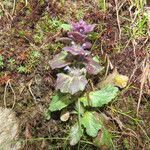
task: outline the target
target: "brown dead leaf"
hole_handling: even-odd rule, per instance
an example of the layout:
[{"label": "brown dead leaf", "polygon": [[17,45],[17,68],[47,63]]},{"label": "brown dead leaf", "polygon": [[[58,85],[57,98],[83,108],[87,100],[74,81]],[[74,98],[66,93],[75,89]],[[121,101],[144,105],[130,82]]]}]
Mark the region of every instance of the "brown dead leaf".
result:
[{"label": "brown dead leaf", "polygon": [[127,85],[127,83],[129,79],[127,76],[119,74],[117,70],[118,69],[114,69],[114,71],[105,78],[107,79],[105,79],[97,85],[99,86],[97,87],[101,88],[109,84],[111,84],[120,88],[125,88]]}]

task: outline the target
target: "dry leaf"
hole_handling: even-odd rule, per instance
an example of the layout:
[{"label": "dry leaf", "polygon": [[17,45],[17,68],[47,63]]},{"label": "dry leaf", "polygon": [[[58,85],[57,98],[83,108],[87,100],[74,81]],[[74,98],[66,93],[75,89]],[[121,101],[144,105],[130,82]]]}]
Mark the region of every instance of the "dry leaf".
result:
[{"label": "dry leaf", "polygon": [[106,79],[105,79],[97,85],[99,86],[97,87],[101,88],[109,84],[111,84],[120,88],[125,88],[127,85],[129,78],[127,76],[119,74],[116,69],[112,72],[112,73],[107,76]]},{"label": "dry leaf", "polygon": [[114,85],[121,88],[125,88],[127,85],[127,83],[129,79],[127,76],[119,74],[117,74],[114,79]]}]

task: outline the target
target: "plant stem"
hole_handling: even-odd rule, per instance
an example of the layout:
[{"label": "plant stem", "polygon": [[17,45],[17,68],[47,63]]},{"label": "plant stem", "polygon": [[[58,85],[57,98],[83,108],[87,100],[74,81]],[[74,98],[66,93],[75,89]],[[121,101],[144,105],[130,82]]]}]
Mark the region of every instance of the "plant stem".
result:
[{"label": "plant stem", "polygon": [[79,127],[81,130],[81,122],[80,109],[80,100],[78,98],[78,119]]}]

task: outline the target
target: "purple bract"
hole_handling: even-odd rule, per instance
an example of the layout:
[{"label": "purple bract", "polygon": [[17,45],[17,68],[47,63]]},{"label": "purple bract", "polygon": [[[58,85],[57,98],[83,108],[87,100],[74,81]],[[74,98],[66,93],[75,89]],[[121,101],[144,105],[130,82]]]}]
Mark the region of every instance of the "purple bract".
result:
[{"label": "purple bract", "polygon": [[75,41],[75,42],[82,43],[84,42],[87,36],[83,34],[79,33],[81,32],[72,31],[68,33],[68,37]]},{"label": "purple bract", "polygon": [[73,44],[75,45],[64,47],[63,50],[64,50],[71,53],[73,55],[85,55],[85,56],[90,54],[90,52],[86,50],[85,50],[79,45]]},{"label": "purple bract", "polygon": [[61,73],[57,74],[56,89],[61,91],[63,93],[69,93],[73,95],[74,94],[80,91],[83,91],[84,90],[86,85],[88,82],[86,78],[86,71],[83,67],[83,69],[79,69],[75,68],[77,69],[70,68],[69,71],[69,73],[67,74]]},{"label": "purple bract", "polygon": [[87,57],[85,63],[84,62],[86,69],[86,71],[90,74],[96,75],[97,74],[104,68],[102,67],[101,67],[99,63],[94,60],[92,59],[94,58]]},{"label": "purple bract", "polygon": [[65,61],[66,56],[67,58],[67,53],[63,51],[54,56],[52,60],[49,61],[49,63],[52,69],[61,68],[62,68],[70,64],[70,62]]}]

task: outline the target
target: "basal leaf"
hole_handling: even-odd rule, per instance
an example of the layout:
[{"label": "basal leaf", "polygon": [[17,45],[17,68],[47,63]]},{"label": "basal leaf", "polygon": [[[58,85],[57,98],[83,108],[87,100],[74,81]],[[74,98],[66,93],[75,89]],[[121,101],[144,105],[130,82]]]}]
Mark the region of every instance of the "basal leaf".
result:
[{"label": "basal leaf", "polygon": [[56,88],[58,91],[58,89],[63,93],[69,93],[73,95],[74,94],[78,92],[78,91],[82,91],[84,90],[86,85],[88,82],[84,74],[82,74],[83,70],[81,69],[73,69],[68,73],[70,74],[66,74],[62,73],[57,74]]},{"label": "basal leaf", "polygon": [[107,129],[103,128],[102,128],[100,132],[99,132],[97,136],[94,140],[93,143],[98,147],[102,149],[111,149],[112,145],[112,139],[110,134]]},{"label": "basal leaf", "polygon": [[96,137],[99,130],[100,129],[102,128],[102,125],[101,125],[99,120],[95,117],[94,112],[85,112],[82,119],[82,123],[83,125],[86,129],[86,131],[89,136]]},{"label": "basal leaf", "polygon": [[68,54],[64,51],[61,52],[53,57],[53,59],[49,61],[49,63],[52,69],[61,68],[66,66],[70,64],[68,61],[67,63],[65,59],[67,55]]},{"label": "basal leaf", "polygon": [[115,98],[117,94],[118,90],[118,88],[111,85],[108,85],[108,86],[98,91],[92,92],[90,92],[89,97],[91,101],[91,105],[94,107],[101,107],[106,104],[107,104]]},{"label": "basal leaf", "polygon": [[71,98],[70,100],[71,96],[68,94],[57,93],[57,94],[53,96],[49,106],[49,110],[51,111],[55,111],[60,110],[64,108],[70,104],[71,102],[72,104]]},{"label": "basal leaf", "polygon": [[106,104],[107,104],[111,101],[116,97],[118,92],[118,88],[113,86],[114,85],[109,85],[105,87],[100,90],[96,91],[90,92],[88,96],[86,94],[85,96],[80,98],[80,100],[83,104],[85,106],[100,107],[101,107]]},{"label": "basal leaf", "polygon": [[80,140],[83,134],[83,129],[79,127],[78,123],[77,123],[73,126],[72,126],[69,137],[70,137],[70,145],[72,145],[72,146],[77,144]]}]

